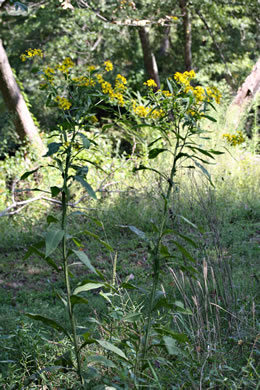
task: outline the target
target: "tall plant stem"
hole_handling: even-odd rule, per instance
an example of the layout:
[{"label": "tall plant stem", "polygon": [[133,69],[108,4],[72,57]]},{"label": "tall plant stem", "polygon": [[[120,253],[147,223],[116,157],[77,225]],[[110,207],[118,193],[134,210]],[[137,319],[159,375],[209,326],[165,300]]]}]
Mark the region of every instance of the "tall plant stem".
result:
[{"label": "tall plant stem", "polygon": [[64,276],[66,288],[67,296],[67,307],[70,321],[72,330],[72,335],[74,350],[76,356],[77,364],[77,371],[83,388],[84,383],[84,379],[83,379],[81,367],[80,354],[77,341],[76,328],[76,322],[71,303],[71,290],[69,277],[68,264],[68,260],[66,244],[67,216],[67,211],[68,189],[67,185],[68,171],[70,163],[70,150],[68,153],[66,160],[66,164],[65,168],[63,185],[62,198],[62,216],[61,227],[64,232],[64,236],[62,242],[62,252],[63,262]]},{"label": "tall plant stem", "polygon": [[165,202],[164,203],[164,208],[159,233],[157,240],[156,245],[153,252],[153,256],[152,260],[153,264],[153,281],[149,304],[147,325],[145,334],[144,345],[142,355],[142,359],[145,359],[148,346],[149,337],[151,329],[152,317],[152,313],[154,305],[155,296],[157,288],[159,282],[160,270],[160,246],[164,230],[166,225],[168,212],[168,204],[172,190],[173,186],[173,180],[176,170],[176,157],[179,146],[178,140],[175,147],[173,163],[170,175],[168,182],[168,187],[166,195],[164,198]]}]

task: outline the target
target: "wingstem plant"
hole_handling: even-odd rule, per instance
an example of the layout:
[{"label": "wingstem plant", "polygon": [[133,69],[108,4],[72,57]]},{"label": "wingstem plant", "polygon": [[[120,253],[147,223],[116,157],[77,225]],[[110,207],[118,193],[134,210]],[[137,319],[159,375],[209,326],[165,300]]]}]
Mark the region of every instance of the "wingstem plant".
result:
[{"label": "wingstem plant", "polygon": [[[74,308],[76,304],[87,304],[87,300],[78,294],[101,287],[115,290],[114,281],[106,283],[103,275],[93,267],[87,255],[81,250],[83,247],[78,237],[70,237],[67,228],[68,207],[72,185],[81,184],[90,196],[96,199],[95,193],[87,179],[88,170],[91,164],[98,168],[88,155],[89,149],[98,148],[97,137],[100,125],[96,115],[97,109],[105,106],[113,110],[117,109],[117,118],[113,124],[119,123],[137,139],[142,140],[142,130],[152,129],[148,158],[152,160],[162,153],[169,153],[171,160],[170,171],[159,171],[151,165],[145,166],[141,164],[135,171],[144,170],[153,170],[166,182],[165,191],[161,193],[164,203],[159,225],[153,224],[155,235],[149,243],[149,249],[152,266],[152,284],[143,336],[141,361],[146,362],[149,348],[154,345],[150,342],[152,327],[163,340],[167,351],[171,355],[175,341],[187,341],[187,336],[178,335],[155,322],[154,310],[163,307],[186,314],[191,314],[178,303],[170,303],[158,288],[163,262],[173,259],[178,267],[189,273],[196,273],[195,269],[191,264],[196,261],[182,244],[183,240],[195,246],[197,245],[190,238],[171,228],[167,228],[169,220],[170,204],[176,173],[180,168],[194,169],[197,165],[211,182],[210,176],[204,166],[220,151],[208,150],[199,143],[199,138],[205,133],[200,126],[201,119],[215,120],[207,114],[213,101],[219,102],[220,94],[215,88],[192,87],[191,82],[195,77],[194,71],[176,74],[167,80],[167,90],[154,90],[157,86],[153,80],[146,80],[147,93],[143,97],[139,92],[134,93],[128,89],[126,78],[118,73],[113,85],[105,79],[105,74],[113,70],[113,64],[107,60],[102,67],[88,66],[85,75],[77,75],[77,70],[71,58],[66,58],[63,62],[53,67],[47,66],[41,71],[42,79],[41,88],[49,92],[46,104],[60,110],[61,120],[53,134],[56,139],[48,145],[48,151],[45,156],[52,160],[48,167],[59,170],[62,178],[62,186],[52,186],[50,190],[52,197],[61,196],[62,215],[60,223],[54,216],[47,216],[48,224],[58,224],[60,228],[49,228],[44,241],[29,249],[27,257],[33,253],[40,254],[49,265],[58,270],[56,262],[50,257],[60,245],[62,250],[62,266],[67,297],[57,294],[65,305],[70,322],[71,332],[52,319],[29,313],[29,317],[40,321],[62,332],[72,341],[77,367],[77,371],[82,387],[85,382],[80,353],[86,344],[95,343],[127,360],[126,356],[120,349],[105,341],[92,338],[85,333],[83,344],[79,344]],[[69,259],[72,255],[77,257],[88,269],[91,273],[96,275],[100,280],[85,280],[72,291],[69,267]],[[172,243],[179,251],[183,259],[176,259],[164,242],[164,236],[170,236]],[[37,56],[42,57],[42,51],[29,49],[26,54],[22,55],[22,60]],[[84,229],[84,233],[96,239],[108,249],[113,249],[93,233]],[[148,241],[144,232],[132,226],[131,230]],[[69,239],[77,246],[77,251],[68,246]],[[23,174],[23,180],[39,168]],[[149,360],[143,367],[151,367]],[[39,250],[45,245],[45,254]],[[139,365],[135,363],[135,372]]]}]

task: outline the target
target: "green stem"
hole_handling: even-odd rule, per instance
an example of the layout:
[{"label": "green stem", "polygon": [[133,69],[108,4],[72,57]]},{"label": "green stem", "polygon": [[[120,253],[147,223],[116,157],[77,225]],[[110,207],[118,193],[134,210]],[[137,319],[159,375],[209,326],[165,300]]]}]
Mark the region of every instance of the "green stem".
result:
[{"label": "green stem", "polygon": [[[166,225],[168,212],[168,205],[170,197],[173,187],[173,179],[176,173],[176,161],[177,153],[183,149],[184,145],[180,146],[179,141],[179,137],[177,137],[174,153],[173,162],[169,180],[168,181],[168,187],[165,199],[163,214],[157,241],[154,251],[153,260],[153,281],[149,304],[147,324],[146,329],[144,341],[144,345],[142,355],[142,359],[145,359],[148,347],[149,337],[151,331],[152,317],[152,313],[154,305],[154,301],[157,288],[159,282],[160,272],[160,247],[163,234]],[[179,133],[179,126],[176,127]]]},{"label": "green stem", "polygon": [[67,209],[68,191],[67,183],[68,175],[68,171],[70,163],[70,151],[69,151],[66,159],[66,163],[64,175],[62,197],[62,216],[61,227],[64,232],[64,236],[62,242],[62,252],[63,262],[64,276],[66,288],[67,298],[67,307],[70,321],[72,330],[72,334],[75,356],[76,354],[77,366],[77,371],[83,388],[84,380],[82,374],[80,356],[77,339],[76,330],[76,322],[71,303],[71,290],[69,277],[68,262],[67,250],[66,245]]}]

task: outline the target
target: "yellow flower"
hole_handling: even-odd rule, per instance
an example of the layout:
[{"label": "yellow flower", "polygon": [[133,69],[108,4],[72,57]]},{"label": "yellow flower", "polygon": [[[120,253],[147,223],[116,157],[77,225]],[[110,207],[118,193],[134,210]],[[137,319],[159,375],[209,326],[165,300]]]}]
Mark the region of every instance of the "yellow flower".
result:
[{"label": "yellow flower", "polygon": [[235,146],[240,144],[246,141],[241,131],[238,131],[237,134],[232,135],[230,134],[223,134],[223,136],[222,137],[226,139],[226,140],[231,146]]},{"label": "yellow flower", "polygon": [[105,68],[105,70],[108,72],[113,70],[113,65],[111,61],[106,61],[104,62]]},{"label": "yellow flower", "polygon": [[76,82],[80,87],[83,86],[95,86],[96,82],[92,79],[88,77],[82,76],[78,77],[76,77],[72,78],[72,81]]},{"label": "yellow flower", "polygon": [[87,67],[87,70],[90,72],[94,71],[95,69],[96,71],[96,66],[92,65],[91,65]]},{"label": "yellow flower", "polygon": [[164,111],[161,109],[157,110],[159,109],[156,109],[151,112],[151,116],[153,119],[157,119],[161,118],[164,114]]},{"label": "yellow flower", "polygon": [[101,87],[104,94],[111,94],[113,91],[112,86],[109,82],[105,81],[104,80],[101,84]]},{"label": "yellow flower", "polygon": [[27,58],[31,58],[37,56],[41,57],[41,58],[43,57],[43,53],[41,49],[34,49],[28,48],[30,49],[26,50],[26,54],[22,54],[20,57],[23,62],[26,61]]},{"label": "yellow flower", "polygon": [[171,92],[170,94],[170,92],[166,90],[162,90],[161,92],[165,97],[169,97],[173,96]]},{"label": "yellow flower", "polygon": [[100,84],[104,82],[104,80],[101,74],[97,74],[96,77],[98,81],[99,84],[100,82]]},{"label": "yellow flower", "polygon": [[147,80],[145,83],[144,81],[144,85],[148,85],[147,86],[152,88],[156,88],[157,86],[156,82],[152,79]]},{"label": "yellow flower", "polygon": [[25,54],[22,54],[20,57],[23,63],[24,61],[25,63],[27,56]]},{"label": "yellow flower", "polygon": [[203,101],[205,96],[205,92],[203,88],[204,87],[198,86],[194,88],[193,91],[196,98],[197,103],[198,102],[202,102]]},{"label": "yellow flower", "polygon": [[120,80],[121,83],[125,85],[127,84],[127,81],[125,77],[120,74],[117,74],[116,79],[116,80]]},{"label": "yellow flower", "polygon": [[44,73],[45,77],[51,85],[54,85],[54,79],[55,69],[52,68],[48,66],[48,67],[44,69]]},{"label": "yellow flower", "polygon": [[55,99],[56,102],[58,102],[59,109],[60,108],[64,110],[68,110],[71,106],[71,103],[64,97],[57,96]]},{"label": "yellow flower", "polygon": [[145,107],[142,105],[137,106],[137,108],[134,104],[133,110],[138,116],[143,117],[141,118],[147,117],[151,110],[149,107]]},{"label": "yellow flower", "polygon": [[62,73],[67,74],[70,68],[72,68],[74,65],[73,61],[70,59],[72,58],[66,57],[60,65],[59,63],[56,67],[56,69],[60,70]]}]

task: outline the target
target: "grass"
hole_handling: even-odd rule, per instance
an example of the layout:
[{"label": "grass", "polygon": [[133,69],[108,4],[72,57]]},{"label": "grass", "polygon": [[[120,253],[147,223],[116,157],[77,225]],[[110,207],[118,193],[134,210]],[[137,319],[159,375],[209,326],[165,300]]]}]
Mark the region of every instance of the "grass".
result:
[{"label": "grass", "polygon": [[[260,179],[259,157],[245,149],[236,147],[217,159],[217,164],[209,169],[215,187],[211,186],[201,175],[182,172],[178,178],[178,188],[172,200],[172,216],[168,227],[176,229],[192,238],[197,244],[197,248],[186,245],[196,259],[197,276],[193,277],[177,267],[178,257],[171,242],[171,237],[166,236],[164,244],[172,250],[176,258],[165,263],[163,276],[160,281],[161,289],[171,302],[180,301],[191,311],[192,315],[183,314],[177,306],[174,311],[164,309],[156,315],[163,325],[166,321],[174,331],[186,334],[190,342],[186,344],[177,343],[171,346],[171,353],[167,356],[158,342],[158,358],[153,357],[146,384],[138,388],[164,389],[259,389],[259,287],[260,201],[259,197]],[[54,290],[64,291],[62,276],[36,256],[23,260],[28,246],[38,242],[46,229],[46,212],[58,216],[60,209],[41,200],[39,205],[33,204],[17,215],[0,219],[0,229],[2,236],[0,247],[0,329],[1,363],[0,386],[4,389],[77,389],[77,380],[69,368],[46,371],[46,367],[53,367],[68,347],[68,342],[57,332],[33,322],[25,316],[24,312],[39,313],[66,323],[62,305]],[[111,280],[113,276],[114,254],[110,254],[94,240],[79,232],[86,228],[98,234],[114,248],[117,254],[116,282],[128,281],[138,286],[140,290],[124,291],[120,297],[115,297],[113,312],[109,311],[108,304],[99,293],[91,292],[85,293],[90,305],[80,305],[77,311],[78,323],[93,334],[106,336],[118,343],[134,358],[133,346],[127,343],[127,334],[132,343],[134,332],[139,332],[138,323],[123,321],[127,313],[139,313],[145,301],[151,280],[151,272],[146,244],[126,226],[134,226],[152,236],[152,221],[157,221],[163,204],[158,195],[159,179],[147,173],[133,176],[129,170],[136,161],[119,160],[107,162],[114,169],[107,182],[107,191],[101,192],[99,202],[85,200],[80,203],[86,214],[70,216],[69,230],[83,239],[85,250],[94,265]],[[93,353],[106,356],[116,362],[116,357],[91,344],[83,354],[90,376],[95,377],[95,369],[100,372],[91,388],[103,389],[106,384],[118,389],[133,389],[133,379],[124,364],[119,371],[91,362]],[[89,273],[80,264],[71,267],[74,285]],[[95,224],[95,218],[102,221],[104,228]],[[214,143],[220,143],[221,133],[214,138]],[[189,219],[193,224],[186,223],[179,215]],[[160,159],[159,164],[167,165],[167,161]],[[123,173],[119,173],[120,164],[124,168]],[[55,257],[59,264],[59,251]]]}]

